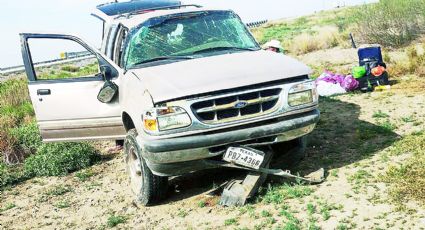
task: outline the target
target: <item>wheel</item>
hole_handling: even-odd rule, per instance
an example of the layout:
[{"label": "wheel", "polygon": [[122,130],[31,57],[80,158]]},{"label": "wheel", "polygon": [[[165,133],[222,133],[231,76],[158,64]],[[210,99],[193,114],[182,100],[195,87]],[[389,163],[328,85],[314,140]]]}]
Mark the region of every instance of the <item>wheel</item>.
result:
[{"label": "wheel", "polygon": [[302,137],[298,138],[291,141],[279,143],[272,145],[271,147],[274,153],[275,160],[273,160],[271,164],[276,167],[282,168],[291,168],[298,164],[302,160],[306,157],[307,135]]},{"label": "wheel", "polygon": [[136,196],[136,200],[145,206],[149,206],[157,203],[165,198],[167,192],[168,184],[168,178],[154,175],[147,165],[141,154],[142,150],[137,143],[136,139],[137,135],[137,131],[133,129],[127,132],[127,134],[124,145],[124,151],[126,156],[125,160],[130,181],[130,187],[133,192]]}]

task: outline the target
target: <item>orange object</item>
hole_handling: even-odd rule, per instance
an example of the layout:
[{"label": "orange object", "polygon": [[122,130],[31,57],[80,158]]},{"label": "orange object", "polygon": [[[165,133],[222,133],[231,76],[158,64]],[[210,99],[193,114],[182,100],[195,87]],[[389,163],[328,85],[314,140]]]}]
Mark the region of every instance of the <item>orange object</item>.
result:
[{"label": "orange object", "polygon": [[144,121],[144,125],[146,129],[147,130],[152,131],[156,131],[157,129],[157,120],[155,119],[145,119]]},{"label": "orange object", "polygon": [[378,77],[382,75],[386,70],[383,66],[378,66],[376,67],[371,70],[371,74],[376,77]]}]

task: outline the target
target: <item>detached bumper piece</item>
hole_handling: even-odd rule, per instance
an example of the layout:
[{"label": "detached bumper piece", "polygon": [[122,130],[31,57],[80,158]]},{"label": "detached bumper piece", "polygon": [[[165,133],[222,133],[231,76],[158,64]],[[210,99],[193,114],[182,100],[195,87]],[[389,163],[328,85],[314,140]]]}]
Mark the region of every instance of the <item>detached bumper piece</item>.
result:
[{"label": "detached bumper piece", "polygon": [[[221,199],[219,203],[220,205],[229,207],[232,206],[243,206],[249,198],[253,197],[257,192],[260,187],[265,181],[267,178],[267,174],[256,171],[253,169],[254,171],[249,172],[245,179],[243,181],[239,180],[233,180],[228,183],[225,187],[222,194]],[[263,162],[260,166],[260,168],[268,168],[273,155],[274,154],[270,150],[265,153]],[[224,164],[223,166],[233,166],[240,167],[233,164]],[[241,166],[241,168],[245,168]],[[251,170],[247,168],[246,169]]]},{"label": "detached bumper piece", "polygon": [[265,156],[265,160],[259,169],[254,169],[229,163],[216,162],[214,163],[219,164],[223,167],[226,167],[242,169],[250,171],[244,180],[233,180],[228,183],[224,188],[219,204],[223,206],[231,207],[232,206],[241,206],[245,205],[248,199],[253,197],[258,191],[260,187],[265,181],[268,175],[272,175],[279,176],[292,179],[296,179],[302,181],[312,184],[322,183],[324,181],[325,177],[324,169],[322,168],[304,177],[294,175],[288,170],[285,171],[281,169],[268,169],[271,160],[273,156],[273,152],[267,151]]}]

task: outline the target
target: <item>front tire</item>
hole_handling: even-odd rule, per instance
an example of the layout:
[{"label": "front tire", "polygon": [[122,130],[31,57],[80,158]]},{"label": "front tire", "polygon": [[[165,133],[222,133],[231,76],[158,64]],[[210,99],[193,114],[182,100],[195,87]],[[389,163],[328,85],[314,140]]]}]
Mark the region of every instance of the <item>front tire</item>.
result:
[{"label": "front tire", "polygon": [[142,157],[142,151],[136,140],[137,135],[137,131],[134,129],[130,129],[127,134],[124,145],[125,159],[130,181],[130,186],[133,192],[136,196],[136,200],[140,203],[145,206],[153,205],[164,199],[166,195],[168,186],[168,178],[154,175],[147,165],[145,161]]}]

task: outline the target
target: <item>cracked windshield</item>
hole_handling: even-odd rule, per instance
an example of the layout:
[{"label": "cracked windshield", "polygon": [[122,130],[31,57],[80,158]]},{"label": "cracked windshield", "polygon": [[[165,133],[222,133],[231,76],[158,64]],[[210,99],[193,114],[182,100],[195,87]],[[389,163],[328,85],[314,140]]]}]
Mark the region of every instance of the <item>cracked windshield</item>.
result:
[{"label": "cracked windshield", "polygon": [[186,14],[174,15],[163,18],[155,18],[143,24],[133,32],[129,42],[125,57],[125,67],[130,68],[145,63],[166,60],[174,61],[194,58],[198,57],[193,55],[205,55],[215,51],[228,50],[253,50],[257,49],[258,45],[237,16],[231,12],[218,11],[216,12],[207,12]]}]

